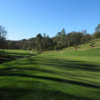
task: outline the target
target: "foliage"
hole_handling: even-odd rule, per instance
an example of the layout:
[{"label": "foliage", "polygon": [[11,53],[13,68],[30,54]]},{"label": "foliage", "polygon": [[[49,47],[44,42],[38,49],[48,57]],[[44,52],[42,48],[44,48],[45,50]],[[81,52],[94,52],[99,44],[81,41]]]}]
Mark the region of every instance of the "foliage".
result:
[{"label": "foliage", "polygon": [[94,38],[100,38],[100,32],[95,32],[93,35]]},{"label": "foliage", "polygon": [[100,38],[100,24],[98,24],[98,25],[95,29],[95,33],[93,34],[93,38]]},{"label": "foliage", "polygon": [[95,43],[93,42],[91,43],[90,44],[91,47],[95,47]]},{"label": "foliage", "polygon": [[94,39],[95,38],[99,38],[100,36],[100,24],[96,27],[95,31],[96,31],[93,35],[86,32],[88,31],[84,30],[82,32],[78,32],[72,31],[74,32],[66,33],[66,32],[64,28],[59,32],[58,32],[56,36],[52,37],[52,38],[45,34],[44,32],[43,36],[41,33],[37,34],[37,36],[33,38],[28,39],[24,39],[17,41],[6,40],[6,33],[7,33],[4,27],[1,26],[0,29],[2,34],[0,40],[1,41],[0,44],[0,48],[3,49],[3,48],[8,49],[15,49],[30,50],[34,49],[38,51],[40,53],[44,51],[52,50],[56,50],[72,46],[76,47],[74,46],[85,43],[90,40]]}]

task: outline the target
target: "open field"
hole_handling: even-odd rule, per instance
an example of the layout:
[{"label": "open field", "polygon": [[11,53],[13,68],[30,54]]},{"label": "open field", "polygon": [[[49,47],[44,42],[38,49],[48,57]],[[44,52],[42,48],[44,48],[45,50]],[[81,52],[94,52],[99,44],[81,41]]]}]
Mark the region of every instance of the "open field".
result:
[{"label": "open field", "polygon": [[[100,100],[100,46],[100,39],[96,39],[98,40],[88,42],[88,43],[80,45],[78,51],[74,51],[73,47],[68,48],[58,51],[50,51],[37,55],[38,54],[30,56],[32,57],[23,58],[8,62],[1,64],[0,65],[0,100]],[[5,52],[10,52],[11,54],[24,55],[30,54],[30,52],[28,51],[20,51],[8,50]],[[92,48],[89,45],[91,42],[95,42],[96,47]]]}]

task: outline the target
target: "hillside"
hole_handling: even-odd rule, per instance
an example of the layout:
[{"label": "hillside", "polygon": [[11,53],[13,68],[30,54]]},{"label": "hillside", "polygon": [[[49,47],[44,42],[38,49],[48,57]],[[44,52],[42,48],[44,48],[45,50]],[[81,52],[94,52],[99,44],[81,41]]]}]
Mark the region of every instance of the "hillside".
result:
[{"label": "hillside", "polygon": [[[56,51],[51,51],[45,52],[41,54],[37,54],[30,57],[23,58],[8,62],[1,64],[0,65],[0,100],[100,100],[100,39],[96,39],[83,44],[78,46],[78,48],[76,52],[74,47],[72,47],[66,48],[62,50]],[[14,52],[20,55],[23,54],[23,55],[28,54],[31,52],[21,51],[7,50],[6,52],[14,53]],[[94,47],[89,46],[92,43],[94,43]]]}]

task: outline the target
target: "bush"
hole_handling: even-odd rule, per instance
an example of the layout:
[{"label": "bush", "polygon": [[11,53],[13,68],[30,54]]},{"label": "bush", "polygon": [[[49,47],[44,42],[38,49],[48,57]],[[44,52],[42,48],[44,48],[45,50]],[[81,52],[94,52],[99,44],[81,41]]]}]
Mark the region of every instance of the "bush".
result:
[{"label": "bush", "polygon": [[91,43],[90,46],[91,47],[95,47],[95,43]]}]

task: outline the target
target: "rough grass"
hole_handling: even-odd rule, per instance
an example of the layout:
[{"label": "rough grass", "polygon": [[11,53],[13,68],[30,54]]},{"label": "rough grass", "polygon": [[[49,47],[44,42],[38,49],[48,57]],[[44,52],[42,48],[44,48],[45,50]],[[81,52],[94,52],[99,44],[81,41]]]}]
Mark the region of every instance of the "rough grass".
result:
[{"label": "rough grass", "polygon": [[[90,48],[88,44],[89,43],[81,45],[77,52],[75,52],[73,47],[68,48],[60,51],[53,51],[47,52],[27,58],[25,58],[5,63],[0,65],[0,100],[100,100],[100,49],[99,47],[95,48]],[[20,52],[15,51],[20,55],[22,52],[18,51]],[[96,44],[99,41],[95,40]]]}]

